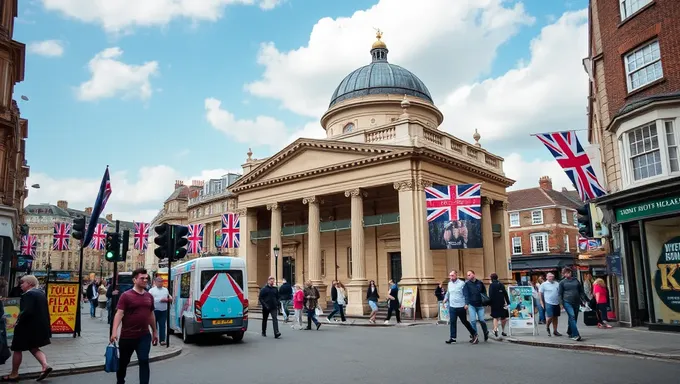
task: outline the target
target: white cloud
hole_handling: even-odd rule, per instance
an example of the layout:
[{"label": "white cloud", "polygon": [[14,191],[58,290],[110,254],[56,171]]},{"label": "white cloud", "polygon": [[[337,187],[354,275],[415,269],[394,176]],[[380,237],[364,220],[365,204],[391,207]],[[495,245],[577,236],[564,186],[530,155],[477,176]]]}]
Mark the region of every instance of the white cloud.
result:
[{"label": "white cloud", "polygon": [[517,181],[509,190],[514,190],[537,187],[540,176],[551,176],[554,190],[560,190],[564,187],[570,190],[574,190],[575,188],[566,174],[555,160],[547,160],[536,158],[530,159],[526,159],[521,155],[517,153],[512,153],[504,158],[504,168],[506,176]]},{"label": "white cloud", "polygon": [[521,3],[511,4],[503,0],[452,1],[448,0],[415,1],[381,0],[378,4],[366,10],[355,12],[352,17],[326,18],[320,19],[313,28],[307,45],[287,52],[280,52],[273,43],[262,44],[257,61],[265,68],[261,79],[246,85],[246,90],[255,95],[279,100],[284,107],[298,114],[317,118],[326,110],[333,90],[349,72],[370,62],[369,49],[375,39],[373,27],[378,27],[385,31],[383,39],[390,50],[389,61],[411,70],[429,86],[436,102],[452,89],[488,71],[499,46],[509,40],[521,26],[533,22],[533,18],[527,15]]},{"label": "white cloud", "polygon": [[[191,180],[207,180],[213,178],[218,178],[227,173],[236,171],[225,169],[213,169],[203,170],[199,174],[187,177],[171,167],[163,165],[146,166],[139,169],[134,180],[127,171],[111,171],[112,193],[104,213],[112,213],[115,219],[130,221],[151,220],[162,207],[163,202],[169,197],[173,190],[176,180],[183,180],[186,185],[190,185]],[[70,178],[56,179],[44,173],[35,172],[28,178],[27,185],[40,184],[40,189],[30,189],[26,204],[55,203],[59,200],[66,200],[73,209],[82,209],[93,206],[96,199],[104,170],[101,174],[88,179],[78,178]]]},{"label": "white cloud", "polygon": [[157,61],[150,61],[140,65],[127,64],[119,60],[124,52],[118,47],[112,47],[97,53],[89,62],[88,67],[92,77],[78,87],[77,93],[79,100],[90,101],[99,99],[116,97],[146,99],[150,98],[152,94],[151,77],[159,74],[159,65]]},{"label": "white cloud", "polygon": [[146,27],[165,26],[175,19],[187,19],[193,22],[207,21],[214,22],[221,18],[226,7],[230,5],[249,5],[258,4],[261,9],[268,10],[273,8],[281,2],[280,0],[127,0],[41,0],[45,9],[62,13],[64,15],[87,23],[100,24],[105,31],[113,33],[128,32],[135,27]]},{"label": "white cloud", "polygon": [[27,48],[29,52],[35,54],[48,57],[59,57],[63,55],[64,51],[63,43],[58,40],[43,40],[45,41],[30,42]]},{"label": "white cloud", "polygon": [[539,36],[531,42],[531,59],[527,64],[521,64],[499,77],[487,79],[481,82],[463,86],[453,91],[440,107],[445,115],[444,129],[463,138],[470,138],[476,127],[479,131],[483,140],[514,140],[516,144],[531,142],[526,138],[529,133],[582,129],[586,128],[586,100],[588,92],[588,80],[582,66],[582,58],[587,56],[587,10],[564,13],[555,23],[543,28]]}]

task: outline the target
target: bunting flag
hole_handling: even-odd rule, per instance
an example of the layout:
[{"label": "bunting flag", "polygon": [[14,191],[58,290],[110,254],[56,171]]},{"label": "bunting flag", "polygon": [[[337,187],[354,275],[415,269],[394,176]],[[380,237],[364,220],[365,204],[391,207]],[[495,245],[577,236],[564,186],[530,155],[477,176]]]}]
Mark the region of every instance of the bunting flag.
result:
[{"label": "bunting flag", "polygon": [[71,224],[66,222],[54,222],[53,245],[53,250],[62,251],[69,250],[69,243],[71,232]]},{"label": "bunting flag", "polygon": [[100,187],[92,212],[86,234],[82,244],[89,244],[92,238],[100,216],[103,211],[112,192],[109,171],[108,167],[107,165]]},{"label": "bunting flag", "polygon": [[599,197],[606,195],[606,192],[599,182],[593,168],[587,155],[574,132],[568,131],[564,132],[557,132],[537,134],[537,138],[545,145],[565,172],[578,192],[582,201],[586,202]]},{"label": "bunting flag", "polygon": [[35,257],[36,255],[37,241],[37,237],[33,235],[24,235],[21,239],[21,255],[29,255]]},{"label": "bunting flag", "polygon": [[187,254],[199,254],[202,252],[203,242],[204,224],[187,224],[188,234],[187,238],[188,242],[187,247]]},{"label": "bunting flag", "polygon": [[149,223],[141,223],[133,222],[135,231],[134,236],[134,249],[140,250],[140,252],[144,252],[148,247],[149,227]]},{"label": "bunting flag", "polygon": [[222,215],[222,237],[221,248],[238,248],[240,245],[240,221],[238,213],[227,213]]},{"label": "bunting flag", "polygon": [[106,230],[107,224],[105,223],[98,223],[95,228],[92,238],[88,246],[93,249],[98,250],[103,250],[105,247],[106,234]]}]

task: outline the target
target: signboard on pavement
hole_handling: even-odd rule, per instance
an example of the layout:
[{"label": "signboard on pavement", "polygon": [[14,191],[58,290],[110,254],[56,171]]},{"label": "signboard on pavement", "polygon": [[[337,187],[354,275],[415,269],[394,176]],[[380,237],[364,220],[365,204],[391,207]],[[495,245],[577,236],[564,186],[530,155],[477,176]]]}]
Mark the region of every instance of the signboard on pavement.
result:
[{"label": "signboard on pavement", "polygon": [[77,304],[79,299],[78,294],[78,282],[50,282],[48,286],[48,292],[47,297],[50,316],[51,332],[55,334],[73,333],[75,329],[77,310]]}]

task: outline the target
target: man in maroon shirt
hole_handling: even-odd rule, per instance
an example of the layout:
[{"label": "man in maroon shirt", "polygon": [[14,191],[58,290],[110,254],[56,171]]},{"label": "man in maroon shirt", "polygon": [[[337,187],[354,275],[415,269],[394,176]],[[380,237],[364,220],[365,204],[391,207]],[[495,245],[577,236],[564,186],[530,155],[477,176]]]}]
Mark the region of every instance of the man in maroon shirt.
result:
[{"label": "man in maroon shirt", "polygon": [[[146,269],[139,268],[132,272],[133,284],[133,289],[124,292],[119,299],[113,325],[113,330],[110,339],[113,344],[118,338],[118,328],[122,325],[120,331],[119,354],[119,368],[117,374],[117,384],[125,384],[126,371],[133,352],[136,352],[139,365],[139,384],[148,384],[150,379],[149,356],[151,344],[155,345],[159,342],[154,313],[154,300],[152,295],[145,290],[149,279]],[[148,331],[151,326],[153,337]]]}]

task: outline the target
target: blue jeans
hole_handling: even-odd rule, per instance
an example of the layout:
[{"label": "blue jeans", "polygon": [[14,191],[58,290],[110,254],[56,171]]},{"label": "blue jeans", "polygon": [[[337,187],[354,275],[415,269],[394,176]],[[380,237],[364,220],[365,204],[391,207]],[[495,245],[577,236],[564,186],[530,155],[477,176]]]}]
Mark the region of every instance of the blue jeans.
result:
[{"label": "blue jeans", "polygon": [[124,384],[128,365],[129,365],[133,352],[136,353],[139,367],[139,384],[149,384],[150,376],[149,359],[152,337],[150,333],[140,338],[134,339],[119,339],[119,368],[116,375],[118,384]]},{"label": "blue jeans", "polygon": [[539,322],[546,322],[545,310],[546,309],[541,306],[540,300],[535,300],[536,305],[538,309],[539,317]]},{"label": "blue jeans", "polygon": [[91,299],[90,301],[89,299],[90,305],[90,315],[91,317],[95,317],[96,315],[96,309],[98,305],[98,300],[96,299]]},{"label": "blue jeans", "polygon": [[306,310],[307,314],[307,329],[311,329],[311,324],[312,322],[316,325],[320,324],[319,323],[316,317],[316,314],[315,309],[311,309],[307,308]]},{"label": "blue jeans", "polygon": [[465,307],[455,308],[449,306],[449,311],[450,339],[455,340],[457,337],[457,323],[459,318],[461,322],[472,336],[477,333],[467,319],[467,314],[464,308]]},{"label": "blue jeans", "polygon": [[166,336],[167,314],[168,314],[167,310],[163,311],[158,310],[154,310],[154,313],[159,334],[159,339],[162,343],[166,341]]},{"label": "blue jeans", "polygon": [[568,316],[568,326],[567,333],[569,337],[579,337],[580,335],[578,331],[577,325],[579,310],[578,304],[574,305],[573,303],[564,302],[563,304],[565,311]]},{"label": "blue jeans", "polygon": [[468,304],[468,313],[471,326],[475,334],[478,334],[477,326],[476,324],[478,320],[481,325],[483,333],[486,335],[488,331],[485,319],[485,314],[484,307],[476,307]]},{"label": "blue jeans", "polygon": [[289,308],[291,301],[292,300],[283,300],[281,302],[283,309],[283,313],[284,321],[287,321],[291,314]]}]

